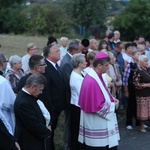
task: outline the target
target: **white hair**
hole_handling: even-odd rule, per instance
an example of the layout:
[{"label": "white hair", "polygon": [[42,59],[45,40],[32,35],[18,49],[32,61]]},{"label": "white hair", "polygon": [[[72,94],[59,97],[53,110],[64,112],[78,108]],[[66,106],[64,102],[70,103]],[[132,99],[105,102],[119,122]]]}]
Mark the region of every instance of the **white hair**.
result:
[{"label": "white hair", "polygon": [[20,62],[21,61],[21,57],[17,55],[13,55],[9,58],[9,62],[11,67],[15,64]]},{"label": "white hair", "polygon": [[117,30],[116,31],[115,29],[114,34],[116,33],[120,33],[119,34],[121,33]]},{"label": "white hair", "polygon": [[67,40],[69,39],[66,37],[62,37],[61,36],[60,41]]},{"label": "white hair", "polygon": [[145,60],[143,59],[147,59],[149,58],[145,55],[140,55],[139,58],[139,62]]}]

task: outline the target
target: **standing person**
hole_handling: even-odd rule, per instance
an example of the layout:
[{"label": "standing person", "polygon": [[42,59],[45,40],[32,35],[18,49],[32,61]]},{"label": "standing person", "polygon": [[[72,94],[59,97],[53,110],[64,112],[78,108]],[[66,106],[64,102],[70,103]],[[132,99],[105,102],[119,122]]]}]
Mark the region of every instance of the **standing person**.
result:
[{"label": "standing person", "polygon": [[122,84],[122,79],[121,75],[119,71],[119,69],[116,63],[115,64],[116,60],[116,56],[115,58],[114,53],[109,52],[108,55],[110,59],[109,69],[105,72],[109,74],[108,75],[112,78],[112,87],[110,87],[110,92],[114,97],[118,97],[117,96],[121,88]]},{"label": "standing person", "polygon": [[109,51],[109,49],[108,44],[106,40],[101,40],[99,43],[98,47],[98,51],[102,51],[103,50]]},{"label": "standing person", "polygon": [[29,77],[26,81],[26,83],[23,89],[19,92],[15,101],[14,108],[16,120],[16,127],[15,134],[22,149],[25,150],[50,150],[50,142],[51,130],[50,126],[46,126],[46,120],[43,115],[42,110],[39,106],[37,102],[37,96],[42,93],[42,91],[46,83],[46,80],[44,76],[40,74],[34,74]]},{"label": "standing person", "polygon": [[[115,47],[115,51],[117,54],[116,58],[116,62],[119,66],[121,74],[122,79],[123,77],[125,66],[125,62],[122,55],[122,51],[124,47],[125,46],[121,43],[119,42],[117,43],[116,43]],[[121,89],[122,94],[122,98],[120,100],[120,108],[123,109],[125,104],[126,98],[125,100],[124,91],[123,85]]]},{"label": "standing person", "polygon": [[27,49],[27,54],[22,57],[22,69],[23,69],[25,74],[29,73],[30,69],[29,71],[28,61],[29,63],[29,58],[34,55],[37,54],[38,50],[37,46],[33,43],[29,43]]},{"label": "standing person", "polygon": [[108,45],[111,51],[113,51],[115,47],[115,45],[113,41],[114,41],[114,33],[109,33],[108,38]]},{"label": "standing person", "polygon": [[95,56],[97,52],[98,51],[90,51],[89,53],[88,51],[87,58],[87,59],[90,64],[89,66],[84,69],[84,74],[88,73],[89,71],[93,66],[93,61]]},{"label": "standing person", "polygon": [[87,62],[87,66],[89,66],[89,62],[87,60],[87,56],[89,45],[90,44],[88,39],[82,39],[80,43],[79,44],[79,50],[80,50],[82,54],[84,54]]},{"label": "standing person", "polygon": [[127,66],[126,66],[123,78],[123,83],[126,99],[127,97],[127,101],[126,116],[126,128],[128,129],[132,129],[132,124],[133,126],[132,119],[134,116],[136,120],[136,124],[137,126],[140,125],[139,121],[137,120],[136,109],[137,106],[136,105],[135,87],[133,83],[133,76],[134,72],[137,68],[139,56],[141,55],[141,52],[138,50],[134,50],[132,53],[132,59],[130,63],[129,62]]},{"label": "standing person", "polygon": [[125,67],[125,63],[122,55],[122,51],[124,47],[124,45],[122,43],[118,42],[115,46],[115,51],[117,54],[116,61],[120,67],[120,68],[122,75],[123,75]]},{"label": "standing person", "polygon": [[39,74],[45,73],[45,70],[46,64],[43,56],[39,55],[35,55],[31,56],[29,60],[29,65],[28,63],[30,70],[29,74],[28,74],[21,78],[18,84],[18,91],[19,91],[23,88],[28,77],[33,74],[37,74],[41,73]]},{"label": "standing person", "polygon": [[94,39],[90,39],[89,41],[90,43],[89,47],[88,52],[93,51],[97,51],[98,49],[98,47],[97,40],[93,38]]},{"label": "standing person", "polygon": [[[14,116],[14,112],[13,107],[16,95],[15,97],[15,95],[10,85],[9,81],[2,76],[2,73],[0,76],[0,109],[2,113],[4,118],[6,118],[9,125],[10,126],[9,131],[13,136],[14,132],[15,124]],[[6,58],[4,54],[0,53],[0,72],[2,72],[2,70],[6,68]]]},{"label": "standing person", "polygon": [[131,62],[132,58],[132,54],[133,48],[131,43],[126,43],[125,46],[124,54],[123,52],[122,54],[125,64],[125,68],[127,65],[127,64]]},{"label": "standing person", "polygon": [[140,131],[142,132],[146,132],[145,128],[144,127],[144,120],[149,120],[150,116],[150,111],[149,113],[150,107],[150,77],[150,73],[147,67],[148,67],[148,57],[144,55],[141,55],[139,58],[139,65],[137,69],[134,73],[133,79],[135,87],[135,92],[137,104],[137,119],[141,120],[140,121]]},{"label": "standing person", "polygon": [[7,72],[5,76],[6,79],[9,80],[10,83],[15,94],[18,94],[19,90],[18,92],[18,84],[20,79],[24,76],[24,71],[23,73],[22,66],[21,57],[20,57],[17,55],[13,55],[9,58],[9,62],[11,67]]},{"label": "standing person", "polygon": [[120,32],[117,30],[115,30],[114,33],[114,43],[117,44],[119,42],[121,42],[120,37]]},{"label": "standing person", "polygon": [[6,69],[6,62],[7,62],[6,58],[4,54],[0,53],[0,149],[10,150],[15,150],[20,149],[19,145],[18,145],[14,136],[14,130],[15,126],[14,113],[13,107],[16,95],[15,97],[15,95],[10,85],[9,81],[5,79],[2,75],[2,70]]},{"label": "standing person", "polygon": [[47,83],[43,91],[43,93],[40,97],[40,98],[43,102],[50,113],[51,114],[52,122],[51,120],[52,126],[52,134],[51,138],[52,150],[55,150],[54,141],[54,132],[57,126],[58,119],[60,115],[61,112],[66,109],[67,105],[66,98],[66,90],[65,83],[63,78],[62,73],[57,63],[60,58],[60,52],[59,48],[54,45],[50,45],[52,46],[48,46],[44,49],[43,53],[45,57],[45,61],[47,65],[45,71],[45,73],[43,74],[46,78],[47,79]]},{"label": "standing person", "polygon": [[82,83],[79,99],[79,104],[81,111],[80,120],[79,139],[78,137],[79,142],[84,143],[86,148],[86,150],[117,150],[117,148],[119,137],[118,125],[117,122],[115,110],[117,109],[119,105],[119,101],[117,99],[113,98],[105,84],[102,78],[102,74],[108,69],[110,59],[106,53],[102,52],[98,52],[95,57],[93,64],[93,67],[85,77]]},{"label": "standing person", "polygon": [[62,72],[62,75],[64,79],[66,88],[66,92],[67,108],[65,110],[65,143],[64,150],[70,150],[70,102],[71,94],[69,82],[70,78],[70,75],[73,69],[72,62],[71,64],[71,59],[73,56],[75,54],[80,52],[79,49],[79,45],[76,41],[72,41],[72,43],[71,41],[68,47],[68,51],[66,55],[64,57],[61,62],[60,68]]},{"label": "standing person", "polygon": [[47,45],[47,46],[56,45],[58,43],[56,38],[50,35],[48,38]]},{"label": "standing person", "polygon": [[81,71],[86,67],[87,63],[85,59],[85,58],[84,54],[74,54],[71,60],[72,62],[73,68],[74,68],[71,74],[70,79],[71,98],[70,102],[71,104],[70,108],[71,114],[70,122],[71,134],[71,150],[80,150],[80,143],[78,141],[79,126],[80,116],[80,108],[78,104],[79,95],[81,87],[81,86],[83,79],[84,79]]},{"label": "standing person", "polygon": [[67,52],[67,47],[68,49],[67,45],[68,47],[68,38],[66,37],[61,37],[60,40],[61,45],[59,49],[60,49],[60,60],[62,60],[64,56],[65,56]]}]

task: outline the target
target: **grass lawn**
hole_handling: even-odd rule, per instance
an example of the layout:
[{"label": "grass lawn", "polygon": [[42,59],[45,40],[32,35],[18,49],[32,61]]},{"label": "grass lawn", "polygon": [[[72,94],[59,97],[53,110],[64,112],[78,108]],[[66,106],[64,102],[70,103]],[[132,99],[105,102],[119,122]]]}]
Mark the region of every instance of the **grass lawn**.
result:
[{"label": "grass lawn", "polygon": [[24,55],[27,53],[27,45],[30,43],[34,43],[38,46],[39,50],[39,54],[41,53],[44,46],[46,45],[47,41],[47,37],[31,36],[14,35],[1,35],[0,33],[0,42],[1,46],[0,51],[4,53],[7,57],[11,57],[9,56],[16,54],[22,57]]},{"label": "grass lawn", "polygon": [[[12,55],[16,54],[22,57],[24,55],[27,53],[27,45],[30,43],[34,43],[38,46],[39,50],[39,54],[41,54],[44,46],[46,45],[47,41],[47,37],[35,36],[31,36],[13,35],[6,35],[0,34],[0,43],[1,45],[0,52],[4,53],[8,58]],[[64,113],[62,112],[61,116],[60,116],[58,124],[58,128],[56,129],[55,140],[56,150],[61,150],[63,149],[64,141]]]}]

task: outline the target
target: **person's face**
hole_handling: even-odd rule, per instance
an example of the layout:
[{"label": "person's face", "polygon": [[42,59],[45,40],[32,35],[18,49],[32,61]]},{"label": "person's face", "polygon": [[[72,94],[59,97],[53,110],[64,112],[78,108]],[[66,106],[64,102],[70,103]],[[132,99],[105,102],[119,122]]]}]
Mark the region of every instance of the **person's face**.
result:
[{"label": "person's face", "polygon": [[114,39],[119,39],[120,37],[120,33],[118,32],[119,33],[114,33]]},{"label": "person's face", "polygon": [[102,42],[102,49],[106,49],[107,45],[108,44],[104,42],[103,44]]},{"label": "person's face", "polygon": [[90,44],[90,48],[93,50],[97,50],[98,49],[98,45],[96,40],[94,39],[93,39]]},{"label": "person's face", "polygon": [[141,51],[141,54],[145,54],[145,46],[141,44],[136,47]]},{"label": "person's face", "polygon": [[40,62],[40,64],[35,67],[37,67],[37,71],[42,74],[43,73],[45,73],[45,69],[47,65],[46,64],[44,59],[43,58]]},{"label": "person's face", "polygon": [[109,62],[104,63],[103,65],[99,64],[100,69],[100,73],[105,73],[106,71],[109,67]]},{"label": "person's face", "polygon": [[139,40],[139,42],[145,41],[145,38],[144,37],[140,37]]},{"label": "person's face", "polygon": [[61,44],[63,47],[67,47],[68,41],[69,40],[63,40],[62,39]]},{"label": "person's face", "polygon": [[48,54],[49,59],[55,63],[60,59],[60,51],[58,47],[54,46],[53,45],[50,49],[49,56]]},{"label": "person's face", "polygon": [[127,52],[130,54],[132,54],[133,48],[134,47],[130,46],[127,48]]},{"label": "person's face", "polygon": [[148,41],[145,42],[145,43],[147,47],[150,47],[150,42]]},{"label": "person's face", "polygon": [[124,47],[123,43],[122,45],[121,43],[119,47],[116,47],[115,51],[118,53],[120,53]]},{"label": "person's face", "polygon": [[142,53],[138,52],[134,54],[136,55],[133,56],[133,60],[134,59],[138,61],[139,57],[141,54]]},{"label": "person's face", "polygon": [[85,47],[81,44],[79,44],[79,51],[83,53],[87,53],[88,49],[88,47]]},{"label": "person's face", "polygon": [[20,60],[19,62],[14,64],[14,67],[18,70],[20,70],[22,67],[22,62]]},{"label": "person's face", "polygon": [[29,52],[31,56],[36,55],[38,52],[38,50],[37,46],[33,46],[35,47],[30,48]]},{"label": "person's face", "polygon": [[84,58],[82,63],[80,63],[80,65],[81,69],[85,69],[87,65],[86,59]]},{"label": "person's face", "polygon": [[148,59],[146,58],[142,61],[140,61],[140,66],[143,68],[147,68],[148,66]]},{"label": "person's face", "polygon": [[35,97],[36,97],[40,94],[42,94],[42,90],[44,89],[44,85],[42,85],[38,87],[35,87],[33,84],[32,89],[32,93],[31,94]]},{"label": "person's face", "polygon": [[111,59],[110,57],[110,64],[114,64],[116,60],[116,59],[113,55]]}]

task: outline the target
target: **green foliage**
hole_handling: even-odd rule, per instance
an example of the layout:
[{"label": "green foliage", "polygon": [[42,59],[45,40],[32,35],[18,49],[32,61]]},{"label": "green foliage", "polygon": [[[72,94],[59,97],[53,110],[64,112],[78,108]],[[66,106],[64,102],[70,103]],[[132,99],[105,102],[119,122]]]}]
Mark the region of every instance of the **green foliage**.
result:
[{"label": "green foliage", "polygon": [[130,1],[128,6],[118,15],[115,18],[114,23],[113,21],[113,26],[117,29],[121,31],[122,37],[125,37],[124,41],[125,40],[132,40],[137,36],[142,35],[148,38],[150,34],[149,26],[150,22],[150,4],[149,0],[133,0],[131,1]]},{"label": "green foliage", "polygon": [[16,34],[25,33],[25,32],[29,33],[33,35],[39,34],[40,35],[61,34],[66,35],[70,34],[74,36],[75,34],[75,28],[80,25],[86,27],[87,30],[91,25],[95,25],[104,26],[104,23],[108,6],[108,2],[103,0],[69,0],[53,1],[49,1],[46,3],[31,3],[31,5],[27,6],[23,5],[24,0],[0,0],[1,4],[0,9],[0,32],[4,31],[5,32],[12,32]]},{"label": "green foliage", "polygon": [[13,6],[15,4],[22,4],[22,3],[26,1],[24,0],[0,0],[0,9],[5,8],[7,8]]},{"label": "green foliage", "polygon": [[64,11],[62,7],[56,3],[48,2],[50,3],[45,3],[41,5],[40,3],[34,4],[31,5],[28,10],[29,18],[29,24],[30,28],[29,28],[32,33],[42,34],[46,34],[63,33],[68,33],[70,29],[70,20],[66,13]]},{"label": "green foliage", "polygon": [[23,9],[24,9],[21,5],[17,4],[13,4],[15,5],[12,5],[6,8],[1,8],[0,11],[0,21],[2,25],[1,27],[1,29],[2,27],[5,32],[14,32],[16,34],[22,33],[26,31],[28,26],[26,20],[26,14],[23,13]]},{"label": "green foliage", "polygon": [[88,28],[89,26],[97,24],[104,25],[104,22],[106,15],[108,3],[106,0],[105,1],[103,0],[71,0],[69,4],[68,2],[68,6],[67,4],[68,11],[72,17],[72,22],[73,20],[75,24],[78,25],[84,26]]}]

